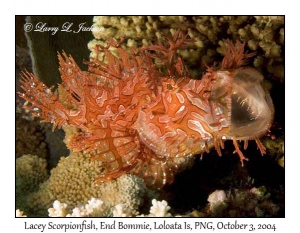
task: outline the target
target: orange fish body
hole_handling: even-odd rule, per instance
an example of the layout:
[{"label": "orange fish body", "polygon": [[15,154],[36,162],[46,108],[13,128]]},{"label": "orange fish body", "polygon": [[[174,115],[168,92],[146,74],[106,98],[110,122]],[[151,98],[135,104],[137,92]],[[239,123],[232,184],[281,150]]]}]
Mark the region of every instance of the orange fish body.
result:
[{"label": "orange fish body", "polygon": [[[128,53],[113,40],[109,41],[107,47],[98,47],[98,51],[104,52],[106,62],[102,62],[95,59],[89,62],[89,71],[82,71],[72,58],[63,53],[63,58],[59,53],[60,71],[63,80],[56,91],[52,93],[52,88],[47,87],[32,74],[25,72],[21,81],[24,92],[18,94],[27,101],[25,108],[30,110],[34,116],[42,118],[46,122],[53,122],[53,128],[67,124],[77,127],[80,131],[69,139],[67,145],[72,151],[93,151],[93,159],[101,160],[106,170],[103,175],[98,181],[113,179],[125,173],[134,173],[144,178],[146,184],[161,187],[166,183],[172,183],[181,159],[207,151],[214,146],[220,155],[224,140],[232,140],[236,150],[242,162],[246,159],[240,151],[237,140],[255,139],[261,152],[265,154],[265,149],[258,139],[262,135],[268,130],[272,123],[274,111],[271,99],[261,86],[262,75],[251,67],[242,67],[252,54],[244,54],[244,44],[238,43],[234,47],[229,41],[225,56],[223,60],[221,70],[213,71],[210,67],[200,80],[191,79],[181,59],[176,56],[176,50],[183,47],[189,40],[178,30],[166,45],[153,45]],[[157,58],[161,62],[161,66],[157,69],[154,62]],[[113,55],[110,50],[113,46],[117,50],[118,56]]]}]

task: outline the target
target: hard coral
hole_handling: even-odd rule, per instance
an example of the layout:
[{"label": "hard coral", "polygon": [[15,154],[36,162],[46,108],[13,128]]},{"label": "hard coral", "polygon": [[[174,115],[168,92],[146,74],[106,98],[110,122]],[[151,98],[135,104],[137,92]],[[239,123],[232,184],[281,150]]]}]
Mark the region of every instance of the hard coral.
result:
[{"label": "hard coral", "polygon": [[171,208],[169,207],[167,202],[163,200],[164,201],[158,201],[155,199],[153,199],[152,202],[152,207],[150,208],[150,212],[149,217],[169,217],[172,215],[169,213],[168,212]]},{"label": "hard coral", "polygon": [[30,194],[27,198],[27,202],[26,206],[23,205],[21,209],[25,211],[30,216],[47,216],[47,210],[55,200],[59,200],[62,203],[68,204],[69,208],[74,208],[80,204],[85,203],[93,197],[95,198],[99,198],[105,202],[107,207],[106,210],[108,215],[112,210],[112,208],[118,204],[122,204],[126,207],[137,210],[140,205],[142,205],[146,194],[146,189],[145,185],[141,179],[133,175],[125,175],[117,179],[100,184],[95,184],[95,179],[101,174],[101,170],[98,169],[99,163],[91,160],[89,154],[76,153],[72,153],[67,157],[62,157],[56,168],[52,169],[50,178],[40,186],[39,190]]},{"label": "hard coral", "polygon": [[[96,57],[94,50],[96,44],[104,45],[107,40],[112,37],[118,39],[125,35],[126,39],[122,47],[128,51],[130,47],[139,47],[152,44],[153,41],[161,39],[166,32],[174,33],[178,28],[194,39],[194,42],[189,44],[187,48],[178,50],[186,64],[192,69],[191,73],[195,78],[205,70],[198,69],[205,64],[213,64],[218,58],[218,54],[222,52],[222,45],[217,49],[218,53],[213,50],[211,48],[217,48],[222,40],[226,38],[236,41],[239,40],[247,43],[248,49],[255,51],[262,60],[261,64],[254,66],[258,69],[265,72],[265,67],[274,79],[278,79],[282,82],[284,78],[284,62],[283,58],[284,50],[284,16],[186,16],[132,16],[124,17],[94,16],[93,32],[95,39],[90,42],[88,46],[91,51],[91,57]],[[100,53],[98,58],[103,61],[103,54]],[[271,67],[277,67],[275,70]]]},{"label": "hard coral", "polygon": [[[158,201],[154,198],[152,201],[153,206],[151,206],[149,215],[136,215],[136,209],[132,209],[123,205],[125,204],[118,204],[114,207],[112,212],[107,210],[108,206],[100,199],[91,198],[86,205],[79,205],[73,209],[70,215],[70,207],[66,204],[56,200],[53,203],[53,208],[48,208],[49,217],[107,217],[111,216],[116,217],[129,217],[133,216],[142,217],[168,217],[173,216],[168,212],[170,209],[167,202],[163,200],[164,201]],[[18,209],[16,212],[16,217],[28,217],[22,214],[24,213]]]},{"label": "hard coral", "polygon": [[23,215],[23,211],[20,211],[18,208],[16,211],[16,217],[28,217],[25,215]]},{"label": "hard coral", "polygon": [[28,119],[28,120],[23,118],[21,113],[17,112],[16,115],[16,157],[18,158],[25,154],[33,154],[37,155],[42,158],[46,158],[47,155],[45,139],[45,136],[40,125],[39,124],[36,120]]},{"label": "hard coral", "polygon": [[29,194],[38,190],[40,184],[44,182],[48,177],[47,164],[46,160],[39,157],[35,155],[24,155],[21,157],[16,159],[16,207],[25,210],[24,206],[28,205],[27,204],[27,199]]},{"label": "hard coral", "polygon": [[53,204],[53,208],[49,208],[48,211],[50,217],[65,217],[67,213],[68,209],[67,211],[67,204],[63,203],[60,203],[60,202],[56,200]]},{"label": "hard coral", "polygon": [[[259,217],[276,216],[279,210],[279,206],[272,202],[270,198],[270,193],[267,193],[266,187],[262,187],[256,188],[255,187],[249,190],[238,190],[238,189],[226,191],[222,190],[217,190],[209,195],[208,201],[209,201],[208,208],[209,206],[209,216],[216,217]],[[219,198],[221,193],[222,198]]]}]

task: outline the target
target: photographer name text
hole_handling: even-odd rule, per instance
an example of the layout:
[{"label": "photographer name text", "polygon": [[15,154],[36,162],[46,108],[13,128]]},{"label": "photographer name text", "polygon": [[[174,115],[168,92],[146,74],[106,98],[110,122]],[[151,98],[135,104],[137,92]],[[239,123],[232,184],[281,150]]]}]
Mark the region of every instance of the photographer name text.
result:
[{"label": "photographer name text", "polygon": [[50,26],[46,23],[43,22],[39,22],[35,24],[29,23],[24,24],[24,31],[27,32],[48,32],[52,35],[58,34],[56,33],[59,32],[76,33],[85,32],[89,32],[93,30],[97,30],[92,26],[94,25],[88,27],[86,22],[84,22],[77,25],[74,25],[74,23],[68,22],[63,23],[61,27],[56,27]]}]

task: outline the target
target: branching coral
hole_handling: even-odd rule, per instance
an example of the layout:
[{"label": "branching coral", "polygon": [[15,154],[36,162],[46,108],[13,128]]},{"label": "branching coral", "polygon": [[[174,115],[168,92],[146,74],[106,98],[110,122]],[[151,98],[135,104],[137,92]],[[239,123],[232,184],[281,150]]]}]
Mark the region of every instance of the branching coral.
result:
[{"label": "branching coral", "polygon": [[[166,32],[170,32],[173,34],[175,30],[179,28],[194,39],[194,43],[190,44],[187,48],[179,51],[180,54],[190,67],[197,67],[198,71],[194,68],[193,72],[196,77],[199,71],[199,67],[204,67],[204,63],[212,64],[216,60],[218,53],[223,54],[223,46],[222,39],[227,38],[233,40],[245,41],[249,49],[258,53],[258,57],[254,59],[254,66],[258,69],[264,70],[266,66],[268,72],[281,81],[283,81],[284,75],[284,62],[283,58],[284,46],[284,16],[278,16],[195,16],[191,17],[181,16],[122,16],[118,17],[100,16],[94,17],[93,33],[96,39],[91,41],[88,46],[92,52],[90,56],[95,57],[96,55],[93,48],[98,44],[104,45],[106,40],[112,37],[117,39],[123,36],[127,38],[123,46],[124,48],[135,47],[139,47],[150,44],[155,40],[161,39]],[[216,52],[213,48],[219,47]],[[104,54],[99,54],[101,59]]]},{"label": "branching coral", "polygon": [[[245,216],[258,217],[275,216],[279,209],[279,207],[270,200],[270,192],[269,194],[264,186],[257,188],[253,188],[249,190],[233,190],[227,191],[221,190],[217,190],[209,195],[208,200],[209,203],[202,213],[196,210],[189,214],[185,215],[175,215],[178,216],[201,217],[219,217],[223,216],[238,217],[247,217]],[[130,217],[134,216],[139,217],[170,217],[173,215],[169,211],[171,208],[165,200],[159,201],[155,199],[152,200],[152,205],[150,208],[149,214],[139,214],[135,208],[128,207],[124,204],[118,204],[111,206],[100,199],[95,198],[91,198],[86,205],[81,204],[77,205],[71,212],[72,208],[66,204],[56,200],[53,203],[53,207],[48,209],[49,217],[101,217],[105,216],[122,217]],[[27,217],[18,209],[16,212],[17,217]]]},{"label": "branching coral", "polygon": [[[136,210],[125,206],[124,204],[117,204],[113,209],[112,213],[108,212],[108,207],[103,201],[99,199],[91,198],[86,205],[80,205],[74,208],[70,214],[70,207],[66,204],[56,200],[53,203],[53,207],[48,209],[49,217],[101,217],[105,216],[122,217],[129,217],[133,216],[144,217],[168,217],[173,216],[167,211],[171,210],[166,201],[158,201],[155,199],[151,200],[153,205],[150,209],[150,215],[136,215]],[[18,209],[16,212],[16,217],[28,217],[22,214],[24,213]]]},{"label": "branching coral", "polygon": [[131,217],[132,215],[132,213],[130,209],[125,207],[123,206],[125,205],[119,204],[118,204],[113,211],[113,216],[116,217]]},{"label": "branching coral", "polygon": [[107,208],[108,208],[103,202],[103,201],[99,199],[91,198],[85,206],[80,205],[72,210],[72,213],[69,213],[70,206],[69,208],[68,205],[57,200],[53,202],[53,208],[48,208],[49,217],[85,217],[89,216],[90,217],[105,216],[105,212],[106,214],[108,212]]},{"label": "branching coral", "polygon": [[53,204],[53,208],[49,208],[48,211],[50,217],[64,217],[66,216],[68,212],[67,208],[67,204],[63,203],[60,203],[60,202],[56,200]]},{"label": "branching coral", "polygon": [[18,208],[16,211],[16,217],[28,217],[25,215],[23,215],[23,211],[20,211]]},{"label": "branching coral", "polygon": [[163,200],[164,201],[158,201],[155,199],[153,199],[152,202],[152,207],[150,208],[150,212],[149,217],[169,217],[172,215],[169,213],[168,212],[171,208],[169,207],[167,202]]}]

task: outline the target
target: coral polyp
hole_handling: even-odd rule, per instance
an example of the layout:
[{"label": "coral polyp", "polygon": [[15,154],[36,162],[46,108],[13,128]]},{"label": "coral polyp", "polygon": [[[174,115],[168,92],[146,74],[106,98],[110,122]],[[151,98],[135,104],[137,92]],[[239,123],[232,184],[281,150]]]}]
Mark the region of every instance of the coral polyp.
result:
[{"label": "coral polyp", "polygon": [[177,50],[185,47],[191,40],[180,31],[176,31],[173,36],[168,36],[166,40],[156,45],[145,46],[139,49],[132,49],[130,54],[120,47],[120,43],[112,39],[108,41],[107,46],[97,46],[95,53],[104,53],[104,62],[94,58],[87,62],[89,71],[82,71],[71,56],[64,53],[58,55],[62,82],[54,92],[30,73],[24,72],[21,82],[24,93],[18,94],[27,101],[25,108],[31,111],[33,115],[53,124],[53,129],[67,125],[73,125],[79,130],[66,140],[68,148],[75,152],[81,151],[91,153],[94,160],[100,160],[105,171],[97,181],[111,180],[127,173],[133,173],[143,178],[146,184],[161,188],[164,184],[173,182],[174,176],[182,163],[186,161],[193,155],[205,152],[214,146],[220,155],[225,140],[231,140],[242,163],[246,158],[239,148],[238,141],[255,140],[261,153],[265,153],[265,149],[258,138],[267,132],[271,125],[274,113],[272,101],[260,84],[264,77],[252,67],[245,67],[247,59],[255,55],[244,53],[244,43],[225,41],[226,47],[225,55],[219,69],[208,67],[206,73],[198,80],[192,79],[183,61],[178,55]]}]

